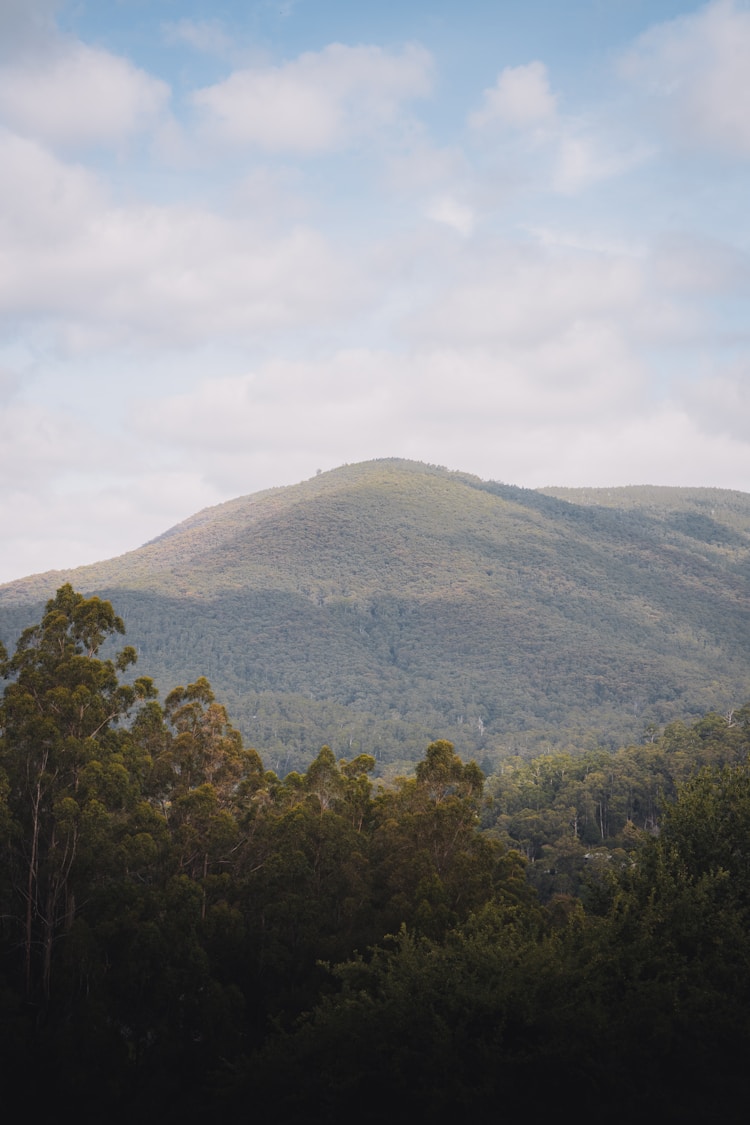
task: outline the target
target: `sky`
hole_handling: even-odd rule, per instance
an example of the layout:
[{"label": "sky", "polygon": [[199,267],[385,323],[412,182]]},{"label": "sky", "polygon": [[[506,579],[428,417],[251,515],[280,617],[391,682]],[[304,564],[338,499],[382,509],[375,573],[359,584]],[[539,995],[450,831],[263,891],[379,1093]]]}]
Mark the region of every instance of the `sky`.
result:
[{"label": "sky", "polygon": [[340,465],[380,457],[410,458],[526,487],[652,484],[750,489],[750,0],[405,0],[368,5],[334,0],[0,0],[0,582],[113,557],[138,546],[200,509],[233,497],[300,481]]}]

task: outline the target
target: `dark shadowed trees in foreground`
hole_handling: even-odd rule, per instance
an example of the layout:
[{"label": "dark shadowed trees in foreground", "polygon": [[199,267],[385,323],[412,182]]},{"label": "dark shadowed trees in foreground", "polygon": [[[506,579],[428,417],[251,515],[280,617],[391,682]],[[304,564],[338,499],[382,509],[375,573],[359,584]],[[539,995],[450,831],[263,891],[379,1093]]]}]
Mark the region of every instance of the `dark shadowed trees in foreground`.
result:
[{"label": "dark shadowed trees in foreground", "polygon": [[[125,628],[108,603],[65,587],[47,605],[42,621],[22,635],[12,658],[0,653],[6,685],[0,706],[0,1055],[7,1102],[32,1099],[38,1115],[74,1104],[78,1118],[185,1122],[219,1113],[272,1122],[375,1122],[394,1115],[438,1122],[466,1114],[536,1120],[568,1104],[599,1119],[739,1120],[734,1107],[748,1094],[746,1059],[750,1043],[750,708],[669,731],[640,748],[586,761],[560,756],[516,768],[496,784],[488,806],[481,771],[442,740],[431,743],[413,775],[384,788],[373,782],[371,756],[340,760],[325,746],[305,772],[277,777],[243,743],[205,679],[174,689],[160,705],[148,678],[133,678],[134,651],[113,646]],[[548,840],[516,848],[514,834],[543,832]],[[666,801],[664,779],[675,786],[676,799]],[[690,777],[689,756],[704,766]],[[569,882],[556,890],[557,866]]]}]

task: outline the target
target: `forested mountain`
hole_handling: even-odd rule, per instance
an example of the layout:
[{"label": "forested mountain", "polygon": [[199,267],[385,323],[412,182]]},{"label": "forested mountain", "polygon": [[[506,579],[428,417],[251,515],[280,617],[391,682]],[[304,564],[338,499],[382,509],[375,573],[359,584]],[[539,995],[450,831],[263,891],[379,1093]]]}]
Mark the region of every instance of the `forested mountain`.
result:
[{"label": "forested mountain", "polygon": [[268,766],[282,773],[308,764],[325,742],[341,757],[372,753],[379,772],[392,776],[418,759],[429,740],[445,737],[492,773],[502,758],[544,748],[614,746],[639,739],[647,727],[713,710],[723,711],[750,696],[750,495],[725,490],[653,488],[527,490],[419,463],[384,460],[341,467],[295,486],[269,490],[202,511],[145,546],[106,563],[35,576],[0,587],[0,637],[11,650],[22,627],[39,618],[44,603],[66,580],[83,593],[107,597],[127,622],[128,640],[162,692],[206,675],[248,743],[258,748]]}]

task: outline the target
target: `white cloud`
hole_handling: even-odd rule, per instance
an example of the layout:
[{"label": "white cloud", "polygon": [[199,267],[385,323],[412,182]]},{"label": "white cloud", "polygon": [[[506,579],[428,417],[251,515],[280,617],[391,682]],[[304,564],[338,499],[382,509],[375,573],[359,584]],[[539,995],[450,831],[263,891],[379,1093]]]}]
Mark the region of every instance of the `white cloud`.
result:
[{"label": "white cloud", "polygon": [[585,230],[538,226],[531,225],[526,229],[538,244],[546,249],[562,248],[568,250],[581,250],[592,253],[609,255],[615,257],[643,257],[649,252],[645,242],[627,242],[599,229]]},{"label": "white cloud", "polygon": [[519,468],[515,479],[533,487],[556,484],[563,480],[568,486],[645,484],[737,488],[750,490],[750,472],[748,468],[748,444],[743,441],[728,441],[707,432],[677,404],[670,402],[622,419],[605,420],[597,426],[541,427],[535,432],[528,430],[516,438],[510,437],[509,459]]},{"label": "white cloud", "polygon": [[474,211],[466,205],[461,203],[450,196],[443,196],[434,200],[429,204],[427,212],[428,217],[436,222],[450,227],[466,237],[472,234],[475,223]]},{"label": "white cloud", "polygon": [[555,120],[557,112],[556,97],[550,90],[546,65],[539,61],[535,61],[525,65],[505,68],[498,76],[495,86],[485,90],[482,107],[469,116],[469,125],[475,129],[481,129],[494,125],[500,125],[523,129],[551,124]]},{"label": "white cloud", "polygon": [[137,407],[136,425],[143,440],[167,440],[187,461],[198,456],[212,481],[231,490],[231,481],[247,473],[260,455],[278,459],[283,448],[308,461],[338,462],[378,455],[378,450],[404,450],[434,461],[438,447],[453,448],[459,464],[471,469],[482,447],[486,463],[499,435],[544,425],[565,429],[623,419],[637,412],[642,396],[643,372],[611,328],[587,329],[572,327],[553,342],[523,347],[426,347],[408,354],[360,349],[341,351],[323,361],[272,361],[245,375],[206,380],[188,392]]},{"label": "white cloud", "polygon": [[[132,549],[201,507],[223,499],[192,466],[172,471],[155,445],[139,446],[133,434],[118,433],[114,417],[105,425],[84,417],[77,403],[65,409],[55,403],[41,404],[32,398],[33,387],[23,388],[21,379],[10,372],[0,372],[0,524],[3,528],[3,549],[0,559],[0,583],[47,569],[81,565]],[[7,375],[7,387],[4,395],[2,375]]]},{"label": "white cloud", "polygon": [[412,126],[407,132],[403,142],[397,149],[386,154],[386,182],[389,188],[406,193],[432,191],[445,184],[469,178],[469,164],[460,148],[438,147],[432,143],[423,130]]},{"label": "white cloud", "polygon": [[652,152],[640,141],[623,144],[611,131],[611,122],[604,125],[592,113],[575,117],[558,113],[556,94],[551,93],[546,66],[542,62],[536,61],[524,66],[506,68],[499,75],[495,86],[485,91],[482,107],[468,117],[469,124],[485,147],[490,134],[496,151],[516,168],[520,181],[527,185],[531,182],[544,192],[549,190],[566,195],[577,194],[599,181],[619,175],[640,163]]},{"label": "white cloud", "polygon": [[16,393],[20,384],[20,377],[17,372],[5,367],[0,366],[0,407],[3,407]]},{"label": "white cloud", "polygon": [[64,42],[53,51],[0,68],[0,113],[10,128],[52,145],[71,146],[117,143],[155,121],[166,111],[170,95],[169,85],[150,76],[127,60],[79,42]]},{"label": "white cloud", "polygon": [[236,71],[225,81],[198,91],[193,96],[194,103],[203,113],[207,126],[232,143],[257,146],[271,151],[309,153],[334,149],[372,130],[395,122],[402,102],[424,96],[430,91],[432,62],[428,51],[413,45],[396,54],[374,46],[351,47],[334,43],[319,52],[308,52],[278,67],[257,67]]},{"label": "white cloud", "polygon": [[136,408],[137,429],[148,438],[164,425],[164,436],[184,448],[209,449],[220,455],[239,449],[250,451],[275,446],[281,438],[287,447],[301,444],[323,448],[331,435],[350,425],[355,433],[385,417],[384,411],[391,394],[393,373],[402,371],[401,361],[362,348],[339,352],[329,359],[314,361],[272,360],[250,374],[206,379],[190,391],[150,404],[149,409]]},{"label": "white cloud", "polygon": [[685,410],[703,430],[711,434],[732,439],[739,442],[747,443],[750,432],[750,363],[746,360],[688,384],[681,393],[682,402]]},{"label": "white cloud", "polygon": [[294,224],[309,216],[311,201],[305,194],[302,179],[294,168],[282,165],[254,163],[249,172],[233,187],[233,209],[235,214],[263,216],[263,223],[267,230],[279,230],[285,224]]},{"label": "white cloud", "polygon": [[94,345],[146,341],[158,345],[199,341],[217,333],[246,335],[303,324],[324,324],[330,316],[353,308],[365,285],[316,230],[297,224],[274,234],[254,215],[222,216],[201,207],[136,204],[126,207],[113,205],[92,173],[56,159],[37,146],[8,134],[0,135],[0,164],[7,170],[0,180],[0,318],[27,318],[39,324],[60,324],[61,341],[71,350],[88,342]]},{"label": "white cloud", "polygon": [[731,0],[715,0],[698,11],[656,26],[641,36],[621,64],[622,73],[640,91],[650,97],[649,113],[658,115],[675,140],[683,146],[716,149],[733,156],[750,156],[750,65],[750,11]]},{"label": "white cloud", "polygon": [[750,254],[717,238],[693,232],[673,232],[658,237],[653,254],[653,269],[659,285],[672,291],[690,294],[711,294],[731,293],[737,296],[748,291],[750,284]]},{"label": "white cloud", "polygon": [[564,194],[574,194],[597,182],[618,176],[632,169],[652,154],[651,148],[641,144],[627,148],[616,148],[590,131],[583,131],[567,127],[561,131],[556,153],[552,179],[553,188]]},{"label": "white cloud", "polygon": [[12,286],[11,261],[15,255],[38,253],[42,247],[52,254],[55,247],[78,235],[87,216],[94,218],[106,206],[106,194],[96,176],[81,165],[66,163],[53,156],[37,143],[18,136],[0,127],[0,165],[4,169],[0,181],[0,249],[7,268],[0,267],[0,278]]},{"label": "white cloud", "polygon": [[92,483],[91,476],[67,488],[44,487],[7,489],[0,497],[0,520],[6,529],[3,557],[0,561],[0,583],[43,571],[75,567],[113,557],[136,548],[202,508],[221,501],[223,497],[208,485],[199,473],[159,471],[118,478],[102,473]]},{"label": "white cloud", "polygon": [[750,488],[750,461],[745,433],[718,433],[676,398],[650,397],[648,370],[628,350],[615,328],[572,328],[555,341],[535,347],[427,348],[407,355],[361,349],[340,352],[325,361],[271,362],[246,375],[205,381],[191,391],[140,407],[136,424],[143,440],[166,440],[185,465],[200,463],[210,485],[228,496],[248,491],[248,480],[257,488],[292,482],[345,462],[390,455],[413,457],[532,487],[553,483],[698,483]]},{"label": "white cloud", "polygon": [[422,307],[411,312],[402,327],[409,336],[421,341],[430,339],[463,346],[490,341],[538,342],[555,338],[575,324],[614,320],[624,324],[643,303],[645,294],[644,263],[627,256],[566,252],[562,247],[552,252],[530,245],[488,241],[465,254],[452,277]]},{"label": "white cloud", "polygon": [[60,412],[32,402],[28,403],[15,399],[4,404],[0,416],[0,492],[4,494],[28,490],[45,481],[52,475],[75,468],[83,468],[87,461],[106,459],[107,443],[92,433],[73,414]]}]

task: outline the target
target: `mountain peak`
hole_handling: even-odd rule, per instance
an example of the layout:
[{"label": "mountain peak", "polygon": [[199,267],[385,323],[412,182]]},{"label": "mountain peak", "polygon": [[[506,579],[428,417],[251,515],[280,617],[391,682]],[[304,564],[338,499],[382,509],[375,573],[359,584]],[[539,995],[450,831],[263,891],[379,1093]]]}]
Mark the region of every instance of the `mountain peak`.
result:
[{"label": "mountain peak", "polygon": [[382,765],[417,759],[432,738],[449,737],[463,753],[491,762],[511,749],[636,738],[646,724],[737,703],[750,695],[750,495],[713,489],[525,489],[414,461],[387,458],[342,466],[291,486],[269,489],[202,510],[137,550],[93,566],[33,576],[0,588],[0,635],[8,647],[63,582],[112,600],[140,654],[139,671],[154,676],[163,691],[206,675],[249,741],[273,764],[304,765],[325,742],[349,757],[352,751],[373,753]]}]

